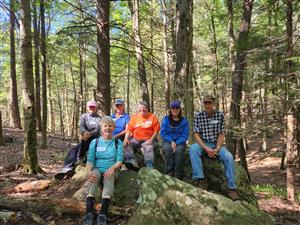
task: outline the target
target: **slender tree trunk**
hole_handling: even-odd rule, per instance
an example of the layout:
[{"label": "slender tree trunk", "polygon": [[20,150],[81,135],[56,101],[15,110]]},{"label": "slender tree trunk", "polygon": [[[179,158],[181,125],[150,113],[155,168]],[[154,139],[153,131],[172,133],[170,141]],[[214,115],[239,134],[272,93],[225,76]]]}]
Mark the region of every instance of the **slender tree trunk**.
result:
[{"label": "slender tree trunk", "polygon": [[150,107],[150,102],[148,86],[146,72],[143,53],[140,34],[139,21],[139,0],[128,0],[128,5],[131,12],[133,28],[134,43],[136,52],[136,57],[138,65],[138,72],[140,85],[140,89],[142,98],[143,101],[147,102]]},{"label": "slender tree trunk", "polygon": [[48,75],[47,79],[47,83],[48,99],[48,108],[49,124],[49,128],[51,132],[55,132],[56,128],[55,123],[55,118],[54,107],[52,93],[52,88],[51,79],[52,73],[50,65],[47,70],[47,75]]},{"label": "slender tree trunk", "polygon": [[109,26],[109,7],[110,3],[107,1],[97,0],[97,101],[99,104],[99,109],[101,114],[106,115],[110,114],[111,95],[110,86],[110,49]]},{"label": "slender tree trunk", "polygon": [[17,128],[22,129],[21,122],[19,109],[18,96],[17,86],[16,73],[16,63],[15,42],[15,20],[16,20],[14,12],[15,2],[14,0],[10,0],[10,102],[9,106],[10,110],[10,126],[14,128]]},{"label": "slender tree trunk", "polygon": [[79,34],[78,42],[79,52],[79,61],[80,79],[80,97],[79,95],[80,101],[80,113],[83,114],[85,110],[84,95],[84,79],[85,75],[84,62],[84,47],[83,36],[80,32]]},{"label": "slender tree trunk", "polygon": [[164,0],[162,0],[162,6],[163,26],[163,43],[164,67],[164,74],[165,100],[165,106],[167,110],[169,107],[171,95],[170,86],[170,58],[168,46],[168,31],[167,14],[166,1]]},{"label": "slender tree trunk", "polygon": [[[131,113],[130,112],[130,72],[131,74],[130,69],[130,51],[128,51],[127,67],[127,80],[126,99],[127,97],[126,102],[127,114]],[[129,45],[128,48],[130,48]]]},{"label": "slender tree trunk", "polygon": [[181,100],[184,104],[184,110],[191,125],[194,117],[192,108],[193,102],[191,96],[193,88],[191,85],[190,72],[190,66],[192,54],[193,28],[193,23],[192,19],[193,11],[193,1],[191,0],[182,1],[178,0],[177,2],[176,21],[176,32],[177,36],[176,55],[175,83],[175,98]]},{"label": "slender tree trunk", "polygon": [[0,110],[0,146],[4,144],[4,141],[2,127],[2,113]]},{"label": "slender tree trunk", "polygon": [[231,95],[230,116],[229,122],[230,128],[227,136],[228,140],[227,144],[229,149],[235,158],[237,150],[238,144],[239,139],[234,137],[234,130],[241,127],[240,108],[243,86],[243,77],[245,73],[246,59],[247,51],[246,53],[247,48],[248,36],[250,28],[253,0],[244,0],[243,6],[243,10],[242,19],[240,25],[240,29],[237,41],[235,62],[234,69],[232,76],[232,91]]},{"label": "slender tree trunk", "polygon": [[37,127],[38,131],[42,131],[41,112],[40,92],[40,71],[39,54],[40,43],[39,38],[40,34],[38,21],[37,10],[37,0],[33,0],[33,16],[34,36],[34,59],[35,65],[34,63],[35,69],[35,90],[36,110],[36,117]]},{"label": "slender tree trunk", "polygon": [[36,173],[41,170],[38,164],[37,151],[36,146],[37,142],[36,135],[35,107],[34,90],[33,67],[32,63],[31,24],[31,14],[30,1],[24,0],[20,0],[20,13],[21,17],[20,26],[21,56],[22,79],[23,99],[24,125],[24,153],[22,165],[22,170],[27,173]]},{"label": "slender tree trunk", "polygon": [[42,133],[42,143],[41,147],[43,148],[47,148],[47,85],[46,56],[46,42],[45,23],[45,13],[44,0],[40,0],[40,11],[41,31],[41,46],[42,66]]},{"label": "slender tree trunk", "polygon": [[56,86],[57,98],[59,110],[60,120],[60,133],[62,136],[64,141],[65,139],[64,124],[63,120],[64,120],[62,109],[61,97],[58,83],[58,77],[55,78],[56,84]]}]

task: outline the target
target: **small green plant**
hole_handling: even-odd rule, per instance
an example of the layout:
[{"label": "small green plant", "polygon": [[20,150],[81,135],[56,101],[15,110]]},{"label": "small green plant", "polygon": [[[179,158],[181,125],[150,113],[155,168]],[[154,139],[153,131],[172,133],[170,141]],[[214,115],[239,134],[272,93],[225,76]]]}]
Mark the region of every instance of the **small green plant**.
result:
[{"label": "small green plant", "polygon": [[[287,191],[285,187],[281,187],[275,186],[268,184],[256,184],[258,185],[253,185],[253,190],[254,188],[255,192],[262,192],[266,193],[265,197],[266,199],[270,199],[274,196],[281,198],[286,198],[287,196]],[[296,201],[300,201],[300,192],[297,192],[295,195]]]}]

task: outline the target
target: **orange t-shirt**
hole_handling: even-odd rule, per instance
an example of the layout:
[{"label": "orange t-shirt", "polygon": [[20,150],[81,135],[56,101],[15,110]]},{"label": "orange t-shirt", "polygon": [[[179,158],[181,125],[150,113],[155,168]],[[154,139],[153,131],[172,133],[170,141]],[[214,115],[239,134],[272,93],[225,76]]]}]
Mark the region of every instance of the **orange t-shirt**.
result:
[{"label": "orange t-shirt", "polygon": [[138,114],[133,115],[130,120],[127,129],[127,131],[133,133],[133,138],[137,139],[138,140],[146,140],[150,139],[154,132],[159,132],[160,128],[160,125],[156,116],[151,113],[148,113],[144,118],[140,113],[136,113]]}]

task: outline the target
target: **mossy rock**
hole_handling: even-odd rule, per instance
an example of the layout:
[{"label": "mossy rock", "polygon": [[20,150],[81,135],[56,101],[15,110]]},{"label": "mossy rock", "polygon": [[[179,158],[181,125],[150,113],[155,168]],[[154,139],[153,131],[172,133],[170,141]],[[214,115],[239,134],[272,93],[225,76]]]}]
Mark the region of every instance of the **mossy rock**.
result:
[{"label": "mossy rock", "polygon": [[275,224],[274,219],[269,215],[264,212],[260,211],[252,205],[244,201],[233,201],[221,195],[216,194],[204,191],[189,184],[163,174],[156,170],[152,169],[142,168],[138,175],[138,179],[140,190],[140,195],[135,205],[133,215],[129,220],[128,225],[175,225],[181,224],[188,225],[229,225],[255,225],[260,224],[271,225]]}]

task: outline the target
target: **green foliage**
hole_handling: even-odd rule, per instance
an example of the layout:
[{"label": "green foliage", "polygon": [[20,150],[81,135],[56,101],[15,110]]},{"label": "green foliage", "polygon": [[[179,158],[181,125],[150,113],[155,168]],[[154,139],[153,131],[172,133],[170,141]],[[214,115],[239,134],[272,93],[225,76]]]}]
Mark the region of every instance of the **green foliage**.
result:
[{"label": "green foliage", "polygon": [[[275,197],[284,198],[284,200],[287,196],[287,192],[286,188],[281,187],[269,184],[259,184],[261,185],[256,184],[258,185],[253,185],[253,190],[254,188],[255,192],[261,192],[266,193],[265,198],[267,199],[271,199],[274,195]],[[300,192],[298,192],[295,194],[297,202],[298,201],[300,201]]]}]

